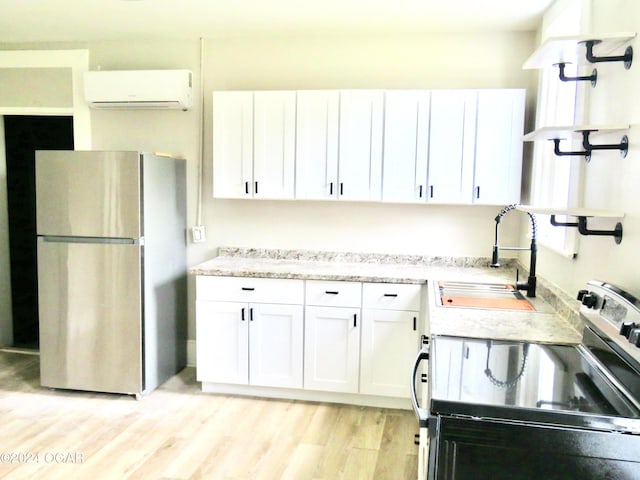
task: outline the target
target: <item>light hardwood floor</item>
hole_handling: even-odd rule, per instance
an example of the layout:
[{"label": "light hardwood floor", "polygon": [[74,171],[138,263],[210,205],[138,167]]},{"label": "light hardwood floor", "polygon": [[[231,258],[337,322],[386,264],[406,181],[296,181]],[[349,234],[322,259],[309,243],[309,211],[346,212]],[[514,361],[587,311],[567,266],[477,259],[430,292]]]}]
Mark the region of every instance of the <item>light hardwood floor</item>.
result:
[{"label": "light hardwood floor", "polygon": [[40,387],[38,356],[0,352],[0,479],[200,479],[385,480],[415,480],[417,475],[417,448],[412,441],[417,425],[412,413],[407,411],[295,401],[288,401],[215,395],[200,392],[193,367],[186,369],[140,401],[128,396],[54,390]]}]

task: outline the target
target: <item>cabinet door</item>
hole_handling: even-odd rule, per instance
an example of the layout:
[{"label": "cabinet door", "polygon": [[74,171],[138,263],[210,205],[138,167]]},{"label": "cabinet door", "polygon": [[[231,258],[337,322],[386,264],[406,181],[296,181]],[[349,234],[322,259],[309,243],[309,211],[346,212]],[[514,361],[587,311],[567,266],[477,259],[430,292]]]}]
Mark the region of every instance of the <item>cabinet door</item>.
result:
[{"label": "cabinet door", "polygon": [[295,199],[322,200],[337,198],[338,186],[338,129],[339,107],[339,91],[297,91],[296,141],[296,170]]},{"label": "cabinet door", "polygon": [[319,307],[306,306],[305,311],[304,387],[305,389],[340,392],[358,393],[359,344],[360,340],[360,309],[356,308]]},{"label": "cabinet door", "polygon": [[248,384],[248,325],[247,316],[248,308],[247,304],[231,302],[196,301],[196,331],[197,381],[242,384]]},{"label": "cabinet door", "polygon": [[339,148],[338,198],[344,200],[355,200],[360,201],[381,199],[382,158],[383,95],[382,91],[340,91]]},{"label": "cabinet door", "polygon": [[251,304],[249,308],[250,330],[250,362],[249,383],[252,385],[297,388],[302,388],[303,360],[303,307],[299,305]]},{"label": "cabinet door", "polygon": [[470,204],[472,200],[475,136],[477,92],[468,90],[434,90],[431,94],[431,112],[430,127],[427,201],[431,203],[456,204],[464,203]]},{"label": "cabinet door", "polygon": [[296,91],[260,91],[254,93],[254,119],[253,182],[251,186],[254,198],[275,199],[294,199],[295,143],[295,137]]},{"label": "cabinet door", "polygon": [[429,134],[429,113],[430,91],[408,91],[386,91],[385,96],[384,147],[383,155],[382,200],[386,202],[401,202],[410,203],[425,202],[427,185],[427,169]]},{"label": "cabinet door", "polygon": [[473,201],[477,204],[490,204],[501,205],[515,203],[520,201],[524,116],[525,91],[521,89],[512,90],[479,90],[478,97],[477,128],[474,189]]},{"label": "cabinet door", "polygon": [[360,393],[386,396],[410,398],[410,383],[411,371],[416,352],[419,350],[418,318],[418,312],[369,309],[363,309],[363,318],[360,369],[361,373],[360,384]]},{"label": "cabinet door", "polygon": [[213,96],[213,197],[218,198],[251,198],[253,179],[253,93],[245,91],[214,91]]}]

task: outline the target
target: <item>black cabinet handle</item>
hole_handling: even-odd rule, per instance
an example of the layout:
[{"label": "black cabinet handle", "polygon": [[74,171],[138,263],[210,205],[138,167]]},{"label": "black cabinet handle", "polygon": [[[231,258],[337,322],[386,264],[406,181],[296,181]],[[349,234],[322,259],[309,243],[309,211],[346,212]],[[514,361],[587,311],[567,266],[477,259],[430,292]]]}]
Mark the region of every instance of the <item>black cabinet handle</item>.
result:
[{"label": "black cabinet handle", "polygon": [[414,316],[413,319],[413,331],[416,331],[417,329],[417,317]]},{"label": "black cabinet handle", "polygon": [[325,294],[330,295],[338,295],[339,293],[339,291],[325,291]]},{"label": "black cabinet handle", "polygon": [[398,297],[398,294],[390,293],[386,293],[382,295],[385,297]]},{"label": "black cabinet handle", "polygon": [[241,287],[241,290],[246,291],[253,291],[256,289],[253,287]]},{"label": "black cabinet handle", "polygon": [[343,184],[341,181],[340,186],[340,195],[343,195]]},{"label": "black cabinet handle", "polygon": [[430,190],[430,198],[433,198],[433,191],[434,189],[432,184],[429,188]]},{"label": "black cabinet handle", "polygon": [[421,184],[419,187],[419,198],[422,198],[423,194],[423,187]]},{"label": "black cabinet handle", "polygon": [[353,319],[353,326],[356,327],[357,327],[357,314],[354,314]]},{"label": "black cabinet handle", "polygon": [[249,194],[249,182],[247,182],[249,181],[245,182],[245,194]]},{"label": "black cabinet handle", "polygon": [[477,186],[476,189],[476,198],[479,199],[480,197],[480,186]]},{"label": "black cabinet handle", "polygon": [[241,320],[244,321],[245,321],[245,308],[242,308],[241,311]]},{"label": "black cabinet handle", "polygon": [[254,320],[253,315],[253,308],[250,308],[249,311],[249,317],[250,321],[253,321]]},{"label": "black cabinet handle", "polygon": [[330,182],[330,195],[333,195],[333,182]]},{"label": "black cabinet handle", "polygon": [[258,194],[258,181],[255,181],[255,194]]}]

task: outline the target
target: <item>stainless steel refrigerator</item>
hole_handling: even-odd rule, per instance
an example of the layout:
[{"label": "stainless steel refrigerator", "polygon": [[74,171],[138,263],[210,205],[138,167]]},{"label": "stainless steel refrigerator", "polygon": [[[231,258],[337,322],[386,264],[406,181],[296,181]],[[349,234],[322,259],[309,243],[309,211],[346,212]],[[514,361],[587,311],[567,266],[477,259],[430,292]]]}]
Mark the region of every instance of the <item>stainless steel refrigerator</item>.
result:
[{"label": "stainless steel refrigerator", "polygon": [[36,192],[38,291],[41,384],[46,387],[140,395],[152,390],[183,368],[186,363],[186,207],[185,162],[178,159],[133,151],[36,151]]}]

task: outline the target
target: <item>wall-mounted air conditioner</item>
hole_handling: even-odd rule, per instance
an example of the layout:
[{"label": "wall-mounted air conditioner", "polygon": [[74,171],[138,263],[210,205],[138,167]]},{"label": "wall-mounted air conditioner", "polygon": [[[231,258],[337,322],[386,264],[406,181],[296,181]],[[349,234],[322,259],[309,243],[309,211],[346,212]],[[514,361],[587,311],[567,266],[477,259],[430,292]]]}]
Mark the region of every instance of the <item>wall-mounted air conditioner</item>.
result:
[{"label": "wall-mounted air conditioner", "polygon": [[192,72],[188,70],[114,70],[112,71],[90,71],[84,73],[84,89],[85,99],[92,108],[148,109],[175,109],[188,110],[192,105],[193,100],[192,87]]}]

